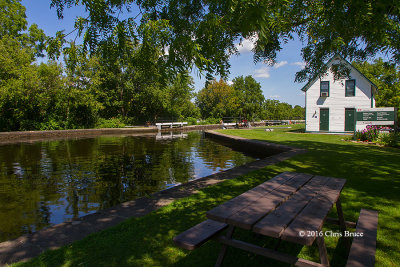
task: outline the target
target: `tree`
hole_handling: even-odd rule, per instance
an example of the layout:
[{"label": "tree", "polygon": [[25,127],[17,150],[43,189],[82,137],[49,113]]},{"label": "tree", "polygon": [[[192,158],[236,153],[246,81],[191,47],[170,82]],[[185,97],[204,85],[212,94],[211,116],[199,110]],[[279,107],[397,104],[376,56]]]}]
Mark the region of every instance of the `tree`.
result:
[{"label": "tree", "polygon": [[235,91],[236,95],[238,99],[239,107],[239,115],[249,120],[253,120],[256,118],[260,118],[261,113],[262,109],[262,105],[265,99],[262,92],[260,84],[251,76],[247,76],[244,78],[241,76],[233,79],[233,84],[232,86]]},{"label": "tree", "polygon": [[176,79],[173,82],[168,88],[169,103],[168,110],[169,115],[174,118],[181,119],[189,117],[198,117],[198,109],[191,100],[194,96],[194,82],[192,77],[187,73],[182,73],[177,75]]},{"label": "tree", "polygon": [[0,130],[31,130],[44,128],[47,123],[53,119],[60,119],[56,115],[56,109],[62,117],[63,111],[59,109],[63,102],[61,97],[64,86],[63,81],[61,77],[62,73],[61,67],[55,63],[37,65],[33,63],[33,56],[32,49],[21,46],[19,42],[15,39],[6,36],[0,39]]},{"label": "tree", "polygon": [[305,116],[305,108],[302,107],[298,105],[294,105],[296,106],[292,109],[291,119],[304,120]]},{"label": "tree", "polygon": [[20,0],[0,0],[0,38],[8,36],[17,40],[23,47],[27,47],[31,48],[35,56],[43,56],[42,52],[45,48],[45,44],[47,37],[42,30],[38,28],[37,24],[32,24],[28,30],[27,23],[25,11],[25,7],[20,3]]},{"label": "tree", "polygon": [[198,92],[196,102],[197,106],[199,107],[202,118],[218,118],[234,116],[238,116],[238,99],[232,87],[228,85],[225,81],[222,80],[218,81],[214,80],[204,88]]},{"label": "tree", "polygon": [[[229,68],[229,55],[237,53],[234,42],[243,38],[252,38],[255,44],[254,53],[254,61],[264,61],[270,64],[274,63],[278,52],[287,41],[298,36],[305,45],[301,51],[307,67],[296,74],[296,81],[304,81],[324,71],[324,63],[337,52],[346,58],[360,60],[374,56],[378,52],[388,52],[394,62],[400,63],[400,45],[399,16],[400,10],[395,0],[352,0],[334,1],[312,0],[286,0],[266,1],[250,0],[246,1],[194,0],[141,1],[137,0],[123,1],[104,0],[88,1],[64,0],[51,0],[51,6],[57,9],[58,16],[62,18],[64,9],[76,5],[84,5],[89,14],[87,18],[78,17],[75,24],[77,35],[84,35],[85,46],[92,50],[108,41],[111,35],[117,33],[117,40],[139,40],[151,47],[169,48],[169,55],[164,55],[160,61],[165,68],[188,68],[194,63],[200,70],[209,73],[220,73],[224,78]],[[66,35],[60,32],[52,43],[56,47]],[[120,13],[138,11],[127,18],[121,18]],[[337,72],[345,72],[341,68],[337,68]],[[139,24],[135,19],[140,17]]]},{"label": "tree", "polygon": [[290,104],[286,103],[282,103],[278,100],[275,100],[267,99],[264,103],[263,107],[264,111],[264,118],[266,119],[273,120],[304,119],[305,113],[305,109],[302,107],[297,105],[293,108]]},{"label": "tree", "polygon": [[375,96],[376,100],[376,107],[396,107],[400,108],[400,70],[395,64],[387,63],[380,58],[377,59],[371,64],[367,62],[353,62],[352,64],[358,69],[376,85],[377,85],[379,91],[377,95]]}]

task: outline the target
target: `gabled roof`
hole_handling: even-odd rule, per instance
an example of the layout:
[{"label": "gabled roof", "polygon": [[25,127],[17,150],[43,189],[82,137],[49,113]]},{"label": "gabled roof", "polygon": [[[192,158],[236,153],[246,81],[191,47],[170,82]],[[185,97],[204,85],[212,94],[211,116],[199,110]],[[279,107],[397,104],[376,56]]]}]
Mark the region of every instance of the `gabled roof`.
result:
[{"label": "gabled roof", "polygon": [[[325,66],[328,68],[335,59],[338,59],[342,61],[349,66],[349,67],[357,72],[363,77],[374,87],[376,91],[378,91],[378,87],[369,79],[360,71],[345,59],[341,56],[338,54],[337,54],[329,60],[324,66]],[[318,78],[319,80],[321,73],[317,73],[313,78],[309,80],[309,81],[301,90],[305,92],[309,89],[309,87],[315,83]]]}]

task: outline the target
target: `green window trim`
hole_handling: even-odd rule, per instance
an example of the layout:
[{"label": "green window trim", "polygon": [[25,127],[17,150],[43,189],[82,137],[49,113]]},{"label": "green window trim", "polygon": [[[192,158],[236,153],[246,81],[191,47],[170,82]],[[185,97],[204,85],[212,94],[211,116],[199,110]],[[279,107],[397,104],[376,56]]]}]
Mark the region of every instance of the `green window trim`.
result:
[{"label": "green window trim", "polygon": [[373,89],[371,85],[371,108],[375,107],[373,106],[374,102],[374,98]]},{"label": "green window trim", "polygon": [[329,81],[320,81],[320,97],[329,97],[330,95],[330,86]]},{"label": "green window trim", "polygon": [[345,95],[346,97],[350,97],[355,96],[356,86],[356,80],[354,79],[350,79],[352,80],[346,80],[345,83]]}]

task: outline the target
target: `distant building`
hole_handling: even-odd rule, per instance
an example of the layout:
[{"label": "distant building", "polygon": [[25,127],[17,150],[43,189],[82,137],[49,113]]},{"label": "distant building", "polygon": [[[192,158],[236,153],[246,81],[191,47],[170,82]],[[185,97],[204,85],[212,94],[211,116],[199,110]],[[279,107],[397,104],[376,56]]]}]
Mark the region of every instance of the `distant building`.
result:
[{"label": "distant building", "polygon": [[[358,108],[375,108],[375,96],[378,90],[377,86],[373,83],[358,70],[342,57],[337,55],[326,63],[327,71],[325,74],[318,74],[305,85],[301,90],[305,92],[305,110],[306,132],[332,132],[341,133],[354,131],[355,123],[355,110]],[[330,67],[334,64],[344,64],[350,71],[349,79],[343,79],[335,80]]]}]

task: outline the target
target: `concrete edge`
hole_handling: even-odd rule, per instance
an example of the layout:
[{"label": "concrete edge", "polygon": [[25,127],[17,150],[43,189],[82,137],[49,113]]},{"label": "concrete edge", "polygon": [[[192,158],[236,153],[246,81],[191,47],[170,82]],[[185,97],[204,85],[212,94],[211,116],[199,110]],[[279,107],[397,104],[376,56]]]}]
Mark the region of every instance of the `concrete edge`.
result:
[{"label": "concrete edge", "polygon": [[[152,135],[156,134],[159,130],[155,127],[144,127],[142,128],[113,128],[91,129],[62,130],[44,131],[30,131],[8,132],[0,132],[0,144],[16,143],[21,142],[26,142],[49,141],[64,139],[75,138],[89,138],[96,137],[102,135],[112,136],[113,135],[127,135],[131,136],[140,135]],[[161,130],[161,132],[180,131],[184,131],[203,130],[220,128],[220,125],[193,125],[180,128],[167,129],[167,128]]]},{"label": "concrete edge", "polygon": [[206,135],[237,142],[241,142],[245,145],[255,148],[273,149],[279,149],[281,153],[268,157],[264,158],[230,169],[185,183],[172,188],[155,193],[149,198],[141,198],[123,203],[114,207],[84,216],[75,221],[58,224],[41,230],[32,234],[24,235],[18,238],[0,243],[0,266],[28,260],[39,255],[43,252],[50,249],[56,249],[82,239],[88,235],[108,228],[116,225],[131,217],[140,217],[169,204],[178,199],[184,198],[196,193],[201,189],[221,182],[226,180],[233,179],[256,170],[281,162],[299,154],[307,152],[307,150],[296,148],[233,136],[231,136],[209,130]]}]

